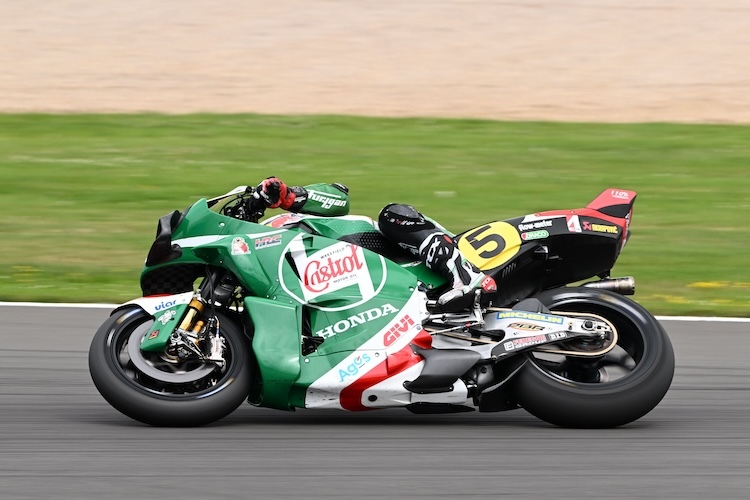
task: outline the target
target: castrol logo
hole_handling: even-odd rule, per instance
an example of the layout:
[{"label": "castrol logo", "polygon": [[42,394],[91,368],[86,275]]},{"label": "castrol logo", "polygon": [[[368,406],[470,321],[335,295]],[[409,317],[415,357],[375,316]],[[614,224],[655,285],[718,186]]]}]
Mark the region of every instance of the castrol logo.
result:
[{"label": "castrol logo", "polygon": [[[387,273],[385,259],[380,255],[365,251],[362,247],[348,242],[337,242],[317,249],[310,254],[311,243],[319,243],[311,240],[309,236],[300,235],[293,238],[286,246],[279,261],[279,275],[281,288],[292,298],[313,308],[328,311],[340,311],[358,307],[376,295],[386,283]],[[293,271],[288,267],[293,259]],[[337,296],[337,292],[346,290]]]},{"label": "castrol logo", "polygon": [[353,245],[348,245],[350,251],[341,255],[335,254],[326,258],[310,259],[307,264],[304,271],[303,285],[309,291],[315,293],[322,293],[326,291],[332,282],[341,282],[349,280],[357,276],[358,272],[363,268],[364,259],[360,247]]}]

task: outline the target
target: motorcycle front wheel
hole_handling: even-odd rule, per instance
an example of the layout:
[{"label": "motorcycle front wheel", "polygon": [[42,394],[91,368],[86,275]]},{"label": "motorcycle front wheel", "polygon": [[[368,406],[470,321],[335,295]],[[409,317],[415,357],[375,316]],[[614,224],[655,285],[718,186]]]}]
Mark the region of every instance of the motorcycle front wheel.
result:
[{"label": "motorcycle front wheel", "polygon": [[89,352],[89,366],[91,377],[100,394],[116,409],[128,417],[150,425],[183,427],[204,425],[219,420],[234,411],[248,395],[251,382],[251,361],[247,339],[238,327],[225,315],[217,314],[219,321],[219,334],[224,340],[224,354],[225,362],[223,366],[198,360],[184,360],[156,352],[145,352],[139,348],[141,339],[150,331],[154,319],[138,307],[116,310],[94,335]]},{"label": "motorcycle front wheel", "polygon": [[627,424],[647,414],[662,400],[671,384],[675,365],[673,349],[664,329],[648,311],[630,299],[608,291],[579,287],[548,290],[536,297],[553,312],[589,313],[604,317],[616,328],[618,336],[615,348],[601,357],[591,358],[547,354],[532,351],[527,353],[527,361],[512,384],[513,398],[528,412],[545,421],[562,427],[583,428],[608,428]]}]

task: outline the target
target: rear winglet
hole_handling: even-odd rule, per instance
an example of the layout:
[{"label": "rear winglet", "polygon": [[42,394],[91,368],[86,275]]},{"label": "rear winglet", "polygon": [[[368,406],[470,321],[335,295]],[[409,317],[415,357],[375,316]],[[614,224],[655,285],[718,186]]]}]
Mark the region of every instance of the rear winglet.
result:
[{"label": "rear winglet", "polygon": [[592,202],[588,204],[586,208],[594,209],[602,213],[613,217],[624,218],[630,213],[637,194],[633,191],[612,188],[604,191],[596,198]]}]

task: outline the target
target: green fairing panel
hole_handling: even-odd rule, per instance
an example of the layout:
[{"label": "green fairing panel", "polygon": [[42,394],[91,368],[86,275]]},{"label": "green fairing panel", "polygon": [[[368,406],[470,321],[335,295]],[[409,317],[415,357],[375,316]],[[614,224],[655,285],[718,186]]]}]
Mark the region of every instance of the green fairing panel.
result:
[{"label": "green fairing panel", "polygon": [[178,227],[174,228],[171,240],[179,243],[183,251],[180,257],[162,264],[143,268],[141,280],[149,273],[160,268],[171,267],[181,264],[213,265],[229,269],[238,277],[243,285],[257,295],[269,296],[277,285],[276,272],[279,254],[265,249],[279,248],[294,236],[296,232],[284,231],[226,216],[209,209],[205,199],[201,199],[192,206]]},{"label": "green fairing panel", "polygon": [[[365,250],[372,287],[380,292],[364,301],[355,302],[356,295],[349,296],[351,307],[341,308],[341,304],[334,300],[315,300],[315,307],[306,308],[310,327],[309,334],[314,337],[323,337],[323,341],[315,351],[304,356],[300,376],[292,388],[291,399],[295,405],[305,406],[306,391],[311,384],[331,371],[335,371],[340,387],[331,387],[332,397],[352,381],[349,374],[340,375],[339,364],[354,352],[362,349],[384,332],[388,324],[397,318],[400,312],[411,296],[417,284],[413,275],[397,265]],[[346,291],[350,295],[353,291],[350,286]]]},{"label": "green fairing panel", "polygon": [[[254,326],[252,349],[257,358],[258,372],[249,400],[255,404],[284,410],[305,406],[306,388],[383,330],[407,301],[417,284],[418,270],[426,271],[422,265],[405,268],[363,247],[294,229],[285,230],[234,219],[209,209],[204,199],[192,206],[178,227],[174,228],[170,240],[182,246],[182,255],[174,260],[144,269],[144,276],[155,270],[174,271],[193,265],[202,267],[207,264],[231,270],[251,295],[244,300],[245,310]],[[365,219],[313,218],[321,232],[347,234],[347,228],[356,232],[377,230]],[[324,338],[323,345],[302,357],[301,333]],[[174,279],[173,274],[165,273],[163,279]],[[163,338],[160,330],[158,344]]]},{"label": "green fairing panel", "polygon": [[344,236],[360,233],[376,233],[377,229],[373,225],[368,218],[362,217],[356,220],[354,216],[347,218],[317,218],[313,217],[305,218],[303,224],[319,235],[334,239],[340,239]]},{"label": "green fairing panel", "polygon": [[[258,405],[284,409],[304,407],[307,387],[335,367],[348,356],[383,331],[387,324],[394,319],[412,294],[417,284],[413,275],[396,264],[376,254],[358,246],[304,233],[289,233],[297,235],[276,258],[281,259],[280,287],[276,288],[272,299],[247,298],[244,305],[255,327],[253,350],[258,360],[262,388],[250,400]],[[322,344],[302,355],[302,335],[324,338]],[[340,380],[343,385],[349,380]]]},{"label": "green fairing panel", "polygon": [[[197,265],[192,269],[198,269],[193,276],[185,273],[183,286],[176,290],[155,290],[156,293],[176,293],[192,289],[192,282],[206,264],[216,265],[230,269],[236,274],[244,286],[258,296],[271,297],[278,291],[277,272],[278,253],[273,250],[280,250],[297,234],[298,230],[279,231],[279,229],[236,219],[217,213],[217,205],[209,209],[206,199],[201,199],[193,205],[171,236],[172,241],[180,241],[183,251],[180,257],[162,264],[145,267],[142,272],[141,282],[150,273],[161,268],[167,268],[182,264]],[[364,217],[327,217],[311,216],[305,220],[305,225],[322,235],[332,239],[339,239],[347,235],[358,233],[378,233],[370,218]],[[416,261],[400,264],[430,289],[437,288],[445,283],[444,278],[426,268],[423,263]],[[232,255],[231,246],[236,237],[245,242],[250,250],[246,255]],[[156,273],[155,279],[175,280],[175,273]],[[333,186],[327,184],[315,185],[344,194]]]},{"label": "green fairing panel", "polygon": [[256,392],[255,397],[251,397],[251,403],[261,406],[284,410],[292,409],[289,399],[290,389],[300,373],[300,350],[301,306],[297,304],[284,304],[277,301],[256,297],[248,297],[244,300],[245,310],[254,324],[252,347],[255,353],[260,375],[260,386]]},{"label": "green fairing panel", "polygon": [[402,265],[402,267],[416,277],[417,280],[422,283],[430,290],[438,288],[446,284],[446,278],[431,270],[422,263],[421,262],[414,265]]},{"label": "green fairing panel", "polygon": [[318,183],[304,186],[308,194],[308,198],[300,211],[302,213],[326,216],[339,216],[348,214],[350,206],[349,199],[349,195],[334,185],[323,183]]},{"label": "green fairing panel", "polygon": [[[367,263],[368,274],[360,279],[372,280],[373,287],[381,291],[372,297],[360,296],[356,284],[315,298],[307,297],[307,306],[298,300],[303,298],[301,289],[277,290],[276,300],[248,296],[244,301],[245,309],[254,326],[252,346],[258,365],[259,376],[249,401],[258,406],[287,410],[297,407],[304,407],[307,387],[380,332],[395,318],[413,292],[416,282],[413,276],[399,266],[363,249],[359,249]],[[307,308],[309,328],[306,334],[325,339],[315,351],[302,356],[300,335],[303,331],[303,308]],[[331,240],[306,235],[312,260],[319,250],[330,248]],[[303,285],[290,269],[285,269],[284,280],[289,288],[295,283]]]},{"label": "green fairing panel", "polygon": [[[383,259],[384,269],[382,275],[371,268],[371,275],[376,284],[380,280],[380,292],[368,300],[350,308],[310,308],[310,335],[318,337],[323,337],[325,340],[311,357],[324,356],[341,352],[351,352],[371,338],[374,333],[382,330],[398,313],[412,294],[417,284],[412,274],[405,271],[399,266]],[[320,302],[321,305],[339,305],[334,302]],[[350,303],[354,303],[353,296]]]}]

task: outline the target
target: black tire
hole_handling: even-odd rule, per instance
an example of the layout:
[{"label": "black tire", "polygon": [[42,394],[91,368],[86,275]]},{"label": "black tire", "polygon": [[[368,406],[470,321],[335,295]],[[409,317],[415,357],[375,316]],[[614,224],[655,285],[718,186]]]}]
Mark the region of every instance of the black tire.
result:
[{"label": "black tire", "polygon": [[236,325],[225,315],[219,314],[220,334],[225,340],[225,356],[227,363],[223,369],[204,365],[186,368],[172,377],[186,376],[197,379],[187,383],[170,380],[168,374],[159,380],[159,370],[151,368],[147,375],[134,364],[128,351],[129,339],[137,337],[141,331],[147,332],[154,319],[138,307],[116,311],[99,329],[93,339],[89,353],[89,366],[91,377],[99,392],[111,405],[122,413],[136,420],[150,425],[179,427],[204,425],[225,417],[237,408],[247,396],[250,390],[252,366],[247,339]]},{"label": "black tire", "polygon": [[[527,362],[513,382],[511,388],[514,399],[529,412],[542,420],[561,427],[582,428],[610,428],[630,423],[647,414],[663,399],[671,384],[675,365],[673,349],[664,329],[650,313],[632,300],[615,293],[596,289],[579,287],[550,290],[536,297],[551,310],[592,313],[606,318],[616,327],[619,336],[615,350],[603,357],[588,361],[577,358],[550,359],[538,353],[526,352]],[[606,374],[608,369],[622,374],[616,379]]]}]

